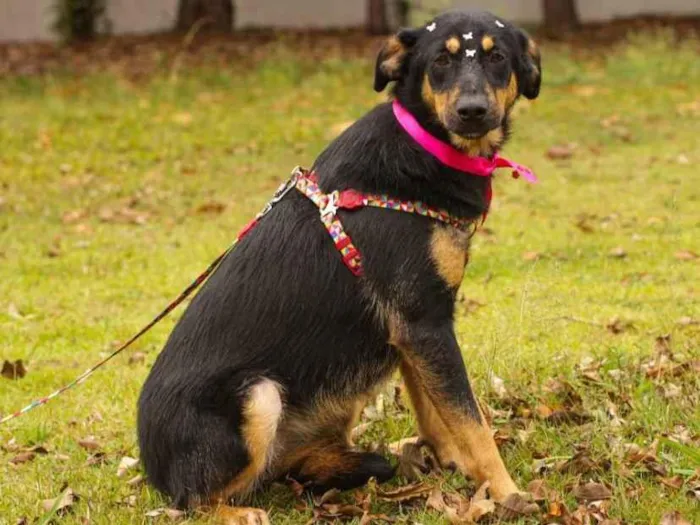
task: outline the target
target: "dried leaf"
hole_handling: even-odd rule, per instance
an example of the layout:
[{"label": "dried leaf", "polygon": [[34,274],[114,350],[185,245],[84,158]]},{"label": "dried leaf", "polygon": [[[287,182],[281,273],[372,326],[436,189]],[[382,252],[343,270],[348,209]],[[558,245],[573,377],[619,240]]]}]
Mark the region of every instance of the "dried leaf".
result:
[{"label": "dried leaf", "polygon": [[35,459],[36,453],[26,451],[28,452],[23,452],[13,457],[9,462],[15,465],[26,463],[31,461]]},{"label": "dried leaf", "polygon": [[226,204],[218,201],[209,201],[199,205],[195,210],[196,213],[201,214],[208,214],[213,215],[222,213],[227,208]]},{"label": "dried leaf", "polygon": [[87,210],[83,209],[75,209],[77,210],[72,210],[64,212],[61,218],[63,224],[70,224],[75,223],[87,217]]},{"label": "dried leaf", "polygon": [[123,477],[129,470],[135,468],[139,463],[139,459],[125,456],[120,460],[117,470],[117,477]]},{"label": "dried leaf", "polygon": [[319,507],[327,503],[332,503],[338,500],[338,498],[341,493],[339,489],[334,488],[327,491],[320,495],[314,495],[313,500],[314,506]]},{"label": "dried leaf", "polygon": [[107,459],[105,452],[96,452],[88,457],[86,461],[86,465],[91,466],[104,464]]},{"label": "dried leaf", "polygon": [[677,475],[673,477],[663,477],[658,480],[664,485],[677,490],[683,487],[684,481],[683,476]]},{"label": "dried leaf", "polygon": [[554,145],[549,148],[546,153],[548,158],[554,160],[561,160],[570,158],[573,154],[573,149],[572,145]]},{"label": "dried leaf", "polygon": [[131,364],[139,364],[145,362],[146,354],[142,352],[134,352],[129,358],[128,363]]},{"label": "dried leaf", "polygon": [[381,489],[377,489],[377,497],[385,501],[401,502],[419,498],[427,498],[432,491],[432,487],[423,482],[419,482],[400,487],[391,490],[385,491]]},{"label": "dried leaf", "polygon": [[550,490],[547,486],[545,480],[538,479],[530,482],[527,487],[527,491],[532,497],[533,501],[538,502],[544,501],[550,498]]},{"label": "dried leaf", "polygon": [[574,488],[573,494],[576,499],[583,501],[593,501],[606,500],[612,498],[612,493],[606,486],[599,483],[591,482],[581,485]]},{"label": "dried leaf", "polygon": [[138,486],[142,484],[144,480],[143,476],[140,473],[127,481],[126,484],[133,487]]},{"label": "dried leaf", "polygon": [[491,386],[497,397],[501,399],[505,398],[509,394],[505,386],[504,380],[492,373],[491,378]]},{"label": "dried leaf", "polygon": [[365,511],[360,521],[360,525],[368,525],[376,522],[381,521],[389,523],[394,523],[396,520],[390,517],[385,514],[371,514]]},{"label": "dried leaf", "polygon": [[438,487],[434,487],[426,501],[426,508],[433,509],[439,512],[444,512],[446,507],[446,506],[442,491]]},{"label": "dried leaf", "polygon": [[548,406],[543,403],[539,403],[535,408],[535,412],[537,416],[543,419],[545,419],[552,415],[554,411]]},{"label": "dried leaf", "polygon": [[84,439],[78,440],[78,445],[87,450],[97,450],[103,447],[95,440],[94,436],[89,436]]},{"label": "dried leaf", "polygon": [[539,506],[535,503],[532,502],[525,496],[519,493],[509,494],[505,501],[501,502],[497,505],[497,514],[500,519],[510,520],[526,516],[531,516],[539,514]]},{"label": "dried leaf", "polygon": [[659,525],[692,525],[692,523],[684,518],[679,511],[673,511],[667,513],[663,515]]},{"label": "dried leaf", "polygon": [[694,499],[700,501],[700,483],[696,483],[696,484],[690,487],[686,492],[686,496],[692,499]]},{"label": "dried leaf", "polygon": [[399,459],[397,474],[404,477],[410,481],[414,481],[420,478],[421,475],[426,474],[431,470],[431,466],[423,453],[423,447],[415,443],[407,443],[403,445]]},{"label": "dried leaf", "polygon": [[618,334],[625,331],[633,326],[631,322],[623,320],[616,316],[611,318],[605,326],[607,330],[614,334]]},{"label": "dried leaf", "polygon": [[602,470],[599,464],[589,457],[588,453],[584,450],[577,453],[570,459],[558,466],[557,471],[561,473],[565,473],[577,475],[583,475],[593,471]]},{"label": "dried leaf", "polygon": [[72,489],[68,487],[64,490],[62,494],[56,498],[44,500],[42,502],[42,506],[45,511],[49,512],[53,511],[60,516],[64,515],[70,511],[75,502],[79,499]]},{"label": "dried leaf", "polygon": [[698,255],[694,252],[690,250],[679,250],[674,253],[674,257],[678,260],[683,261],[689,261],[697,259]]},{"label": "dried leaf", "polygon": [[315,520],[334,520],[338,518],[350,518],[362,516],[365,514],[363,510],[355,505],[345,504],[332,504],[325,504],[321,507],[318,507],[313,510],[313,515]]},{"label": "dried leaf", "polygon": [[616,258],[624,258],[628,255],[627,254],[626,250],[622,247],[618,247],[611,249],[608,253],[609,257]]},{"label": "dried leaf", "polygon": [[542,255],[540,252],[534,251],[526,251],[528,252],[524,252],[522,256],[523,260],[531,262],[532,261],[536,261],[540,259]]},{"label": "dried leaf", "polygon": [[17,360],[13,363],[9,361],[5,360],[3,363],[2,369],[0,373],[1,376],[7,379],[14,380],[24,378],[27,372],[22,360]]}]

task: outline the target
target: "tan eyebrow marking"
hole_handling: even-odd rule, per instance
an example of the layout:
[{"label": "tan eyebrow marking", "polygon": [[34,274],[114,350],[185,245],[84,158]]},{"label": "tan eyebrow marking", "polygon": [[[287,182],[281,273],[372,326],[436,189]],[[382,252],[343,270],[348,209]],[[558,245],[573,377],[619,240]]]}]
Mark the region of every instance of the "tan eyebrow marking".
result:
[{"label": "tan eyebrow marking", "polygon": [[494,46],[494,42],[493,38],[489,35],[484,35],[481,42],[482,47],[485,52],[487,52],[491,50]]},{"label": "tan eyebrow marking", "polygon": [[448,39],[445,43],[445,47],[450,53],[455,54],[459,52],[460,48],[460,42],[458,38],[453,36]]}]

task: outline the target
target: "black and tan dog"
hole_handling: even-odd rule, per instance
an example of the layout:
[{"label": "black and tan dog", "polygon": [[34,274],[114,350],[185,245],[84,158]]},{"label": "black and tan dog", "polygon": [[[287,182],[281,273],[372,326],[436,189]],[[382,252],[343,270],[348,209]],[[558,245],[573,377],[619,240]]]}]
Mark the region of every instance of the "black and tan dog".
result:
[{"label": "black and tan dog", "polygon": [[[506,470],[472,391],[453,326],[455,298],[468,256],[469,234],[421,216],[372,208],[338,212],[341,220],[364,257],[364,275],[356,278],[344,264],[319,219],[319,209],[298,191],[289,192],[223,262],[184,313],[155,364],[139,399],[138,429],[141,454],[149,481],[181,507],[212,507],[227,523],[268,523],[262,510],[229,507],[264,481],[288,474],[319,489],[357,487],[373,476],[382,481],[393,476],[391,464],[379,455],[353,450],[349,435],[365,403],[397,368],[401,370],[416,413],[421,437],[433,447],[442,465],[452,465],[479,482],[488,480],[495,500],[519,491]],[[374,88],[379,91],[395,80],[394,95],[430,134],[472,155],[493,156],[508,136],[510,110],[520,94],[531,99],[538,96],[541,76],[538,49],[524,32],[488,13],[447,12],[423,27],[401,31],[386,43],[377,60]],[[389,103],[377,106],[338,137],[320,154],[313,167],[323,191],[349,189],[420,201],[449,211],[455,217],[479,220],[488,205],[485,193],[489,180],[451,169],[419,147],[400,127]]]}]

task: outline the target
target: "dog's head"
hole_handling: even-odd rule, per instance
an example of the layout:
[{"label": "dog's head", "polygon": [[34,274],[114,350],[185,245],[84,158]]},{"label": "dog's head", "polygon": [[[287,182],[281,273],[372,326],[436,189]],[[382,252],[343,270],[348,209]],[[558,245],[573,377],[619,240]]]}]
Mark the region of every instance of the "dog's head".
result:
[{"label": "dog's head", "polygon": [[507,132],[509,113],[520,94],[532,100],[539,95],[541,79],[540,55],[536,45],[525,32],[492,14],[454,11],[442,14],[423,27],[402,30],[388,40],[380,52],[376,64],[374,87],[376,91],[382,91],[390,81],[396,81],[395,96],[409,108],[420,108],[418,118],[423,112],[433,123],[442,127],[456,147],[472,154],[488,155],[501,145]]}]

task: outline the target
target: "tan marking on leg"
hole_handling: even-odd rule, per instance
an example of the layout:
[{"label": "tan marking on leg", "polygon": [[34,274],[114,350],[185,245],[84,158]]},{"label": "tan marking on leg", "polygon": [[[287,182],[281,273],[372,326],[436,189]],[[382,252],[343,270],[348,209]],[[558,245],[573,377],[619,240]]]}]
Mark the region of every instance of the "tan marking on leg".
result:
[{"label": "tan marking on leg", "polygon": [[481,41],[482,48],[485,52],[489,52],[494,46],[494,41],[492,36],[488,35],[484,35]]},{"label": "tan marking on leg", "polygon": [[246,507],[232,507],[224,505],[219,505],[214,511],[215,520],[222,525],[271,525],[266,512],[261,509]]},{"label": "tan marking on leg", "polygon": [[283,405],[279,385],[268,379],[264,379],[250,388],[243,410],[243,417],[242,434],[244,438],[250,459],[250,463],[222,490],[213,496],[210,503],[215,504],[226,503],[233,495],[245,495],[255,487],[256,483],[265,472],[273,454],[273,445],[283,410]]},{"label": "tan marking on leg", "polygon": [[[480,423],[461,410],[441,397],[438,379],[430,374],[427,368],[416,359],[410,351],[402,350],[404,360],[413,370],[415,380],[421,385],[445,428],[449,434],[454,447],[446,450],[456,451],[456,455],[452,460],[461,471],[480,483],[489,481],[491,493],[496,500],[503,500],[509,495],[519,491],[506,469],[488,425],[482,415]],[[445,457],[440,461],[446,461]]]},{"label": "tan marking on leg", "polygon": [[452,54],[456,54],[459,52],[460,48],[460,42],[458,38],[453,36],[448,39],[445,43],[445,48]]},{"label": "tan marking on leg", "polygon": [[427,395],[413,369],[406,361],[402,361],[400,368],[417,420],[420,437],[431,445],[440,464],[444,469],[452,463],[457,464],[455,460],[460,454],[447,428],[440,418],[435,408]]},{"label": "tan marking on leg", "polygon": [[367,403],[367,399],[363,398],[361,399],[357,399],[353,404],[346,431],[346,444],[350,447],[354,447],[354,442],[352,437],[352,433],[353,429],[357,426],[360,420],[363,410]]},{"label": "tan marking on leg", "polygon": [[436,225],[433,230],[431,241],[431,256],[439,275],[449,287],[456,288],[461,284],[467,259],[467,255],[469,243],[469,234],[451,227]]}]

